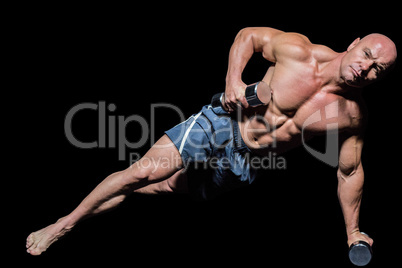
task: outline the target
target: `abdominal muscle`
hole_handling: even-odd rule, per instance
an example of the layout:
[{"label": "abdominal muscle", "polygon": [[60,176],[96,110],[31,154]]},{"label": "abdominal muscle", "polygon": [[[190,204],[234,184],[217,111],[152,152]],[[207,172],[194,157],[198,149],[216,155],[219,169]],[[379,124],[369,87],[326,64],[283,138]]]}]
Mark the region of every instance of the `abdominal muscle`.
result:
[{"label": "abdominal muscle", "polygon": [[[244,141],[249,148],[256,153],[260,153],[264,154],[268,151],[283,152],[301,144],[300,136],[301,132],[299,127],[297,127],[293,119],[296,111],[285,114],[275,105],[275,92],[271,89],[271,101],[268,105],[256,107],[250,107],[241,111],[241,114],[238,114],[238,122],[241,135]],[[270,85],[274,69],[274,64],[268,70],[263,80],[266,84]]]},{"label": "abdominal muscle", "polygon": [[267,108],[267,106],[255,109],[248,109],[242,113],[241,120],[238,120],[241,135],[244,141],[249,148],[256,153],[260,153],[265,154],[266,151],[284,152],[300,144],[300,129],[297,127],[292,118],[282,114],[277,114],[273,113],[274,108],[272,102]]}]

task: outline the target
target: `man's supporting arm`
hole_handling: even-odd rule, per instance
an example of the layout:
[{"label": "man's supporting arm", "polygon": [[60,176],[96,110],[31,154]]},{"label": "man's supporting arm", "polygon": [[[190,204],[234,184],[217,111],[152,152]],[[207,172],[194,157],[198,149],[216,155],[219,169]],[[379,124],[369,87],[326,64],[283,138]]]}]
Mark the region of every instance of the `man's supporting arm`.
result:
[{"label": "man's supporting arm", "polygon": [[360,233],[359,224],[360,207],[362,198],[364,179],[364,173],[361,161],[361,154],[363,143],[362,137],[357,136],[351,136],[343,141],[340,152],[339,161],[339,166],[337,174],[338,180],[338,198],[343,211],[348,239],[348,243],[349,247],[354,241],[362,240],[372,244],[373,240]]}]

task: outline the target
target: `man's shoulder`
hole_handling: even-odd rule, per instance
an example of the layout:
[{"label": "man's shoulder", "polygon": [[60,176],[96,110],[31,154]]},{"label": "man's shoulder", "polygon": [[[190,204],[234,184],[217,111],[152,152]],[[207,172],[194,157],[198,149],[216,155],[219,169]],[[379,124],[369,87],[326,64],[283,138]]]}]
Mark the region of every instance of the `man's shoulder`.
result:
[{"label": "man's shoulder", "polygon": [[314,46],[307,37],[299,33],[295,33],[287,32],[276,36],[273,42],[274,53],[278,61],[291,59],[301,61],[306,61],[312,58]]},{"label": "man's shoulder", "polygon": [[353,132],[359,133],[363,133],[365,128],[366,128],[367,122],[367,107],[364,101],[360,96],[359,98],[351,99],[347,99],[345,103],[345,111],[348,117],[349,117],[350,123],[349,130]]},{"label": "man's shoulder", "polygon": [[310,62],[314,60],[318,62],[326,62],[332,60],[337,53],[330,48],[324,45],[316,44],[312,43],[309,38],[302,34],[289,32],[285,32],[276,36],[274,42],[274,53],[283,59],[291,59],[304,62]]}]

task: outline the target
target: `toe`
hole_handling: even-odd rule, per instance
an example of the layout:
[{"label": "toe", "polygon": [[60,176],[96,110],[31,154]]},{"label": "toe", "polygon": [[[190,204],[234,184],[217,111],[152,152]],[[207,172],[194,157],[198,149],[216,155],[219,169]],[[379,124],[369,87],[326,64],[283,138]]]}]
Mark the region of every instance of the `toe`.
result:
[{"label": "toe", "polygon": [[38,245],[38,243],[35,243],[27,249],[27,252],[32,255],[39,255],[43,252],[42,251]]},{"label": "toe", "polygon": [[37,248],[40,241],[39,240],[35,235],[33,232],[32,234],[28,236],[27,241],[27,245],[26,243],[27,248],[27,252],[33,255],[39,255],[34,253],[36,253],[38,249]]},{"label": "toe", "polygon": [[26,244],[26,248],[27,248],[31,247],[34,242],[33,235],[33,233],[32,233],[27,237]]},{"label": "toe", "polygon": [[27,252],[34,256],[37,256],[41,254],[43,252],[37,248],[33,248],[35,249],[28,249]]}]

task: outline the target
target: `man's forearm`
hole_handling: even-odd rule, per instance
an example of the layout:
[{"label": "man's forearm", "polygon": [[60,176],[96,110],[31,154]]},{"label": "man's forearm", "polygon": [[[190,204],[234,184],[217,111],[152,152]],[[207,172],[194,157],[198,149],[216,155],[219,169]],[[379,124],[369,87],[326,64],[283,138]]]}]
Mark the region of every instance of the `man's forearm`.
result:
[{"label": "man's forearm", "polygon": [[364,179],[364,175],[363,170],[360,166],[353,174],[347,176],[338,172],[338,196],[345,220],[346,230],[348,236],[359,230],[359,219],[362,194]]}]

